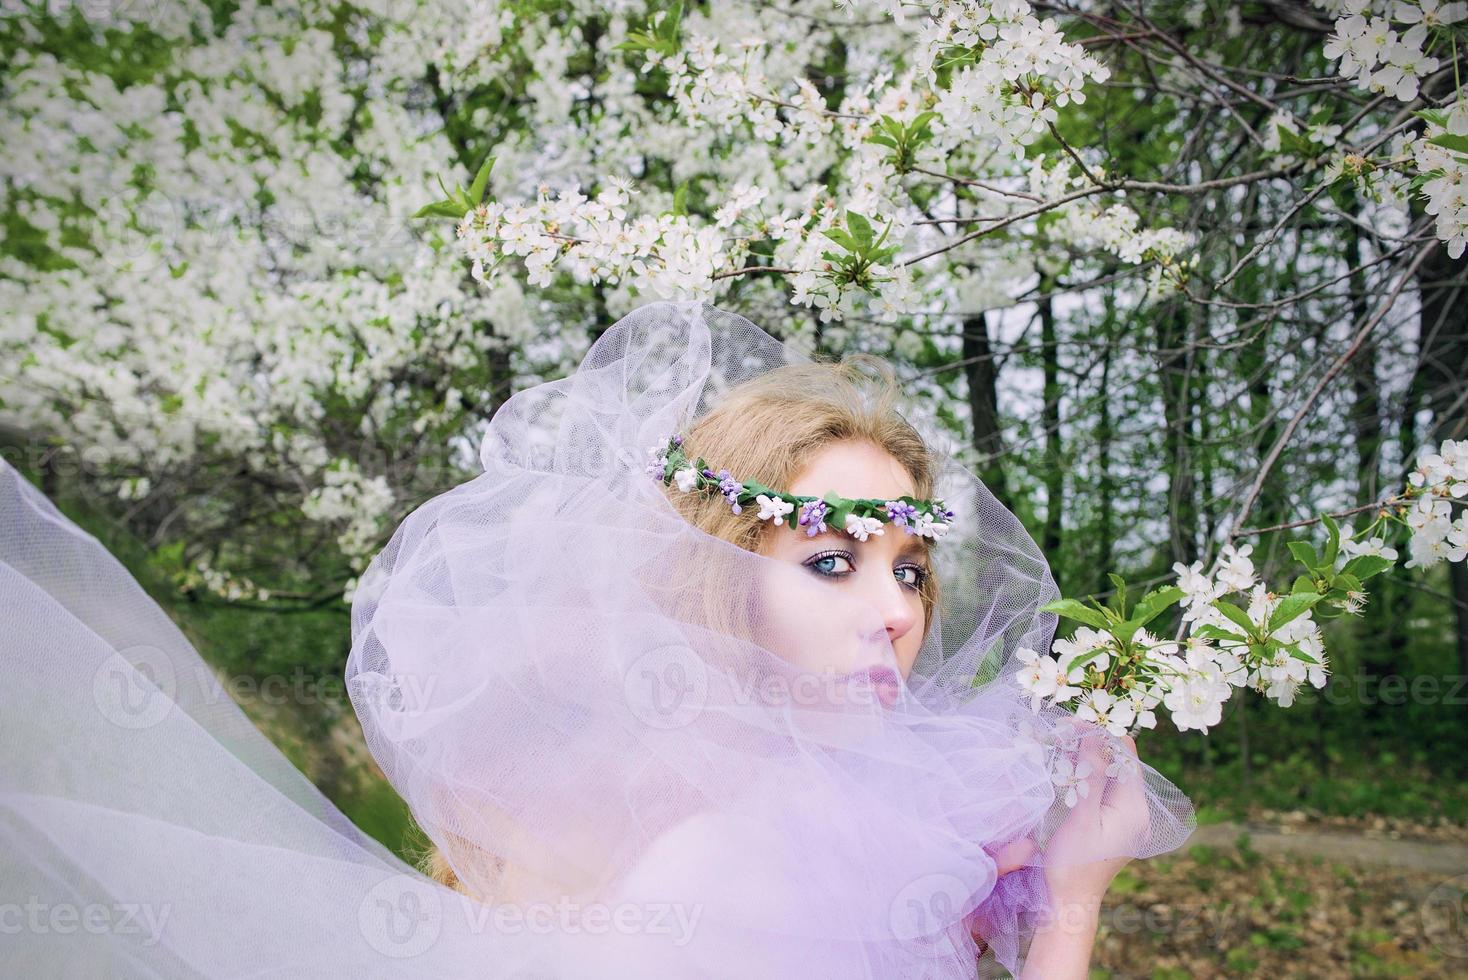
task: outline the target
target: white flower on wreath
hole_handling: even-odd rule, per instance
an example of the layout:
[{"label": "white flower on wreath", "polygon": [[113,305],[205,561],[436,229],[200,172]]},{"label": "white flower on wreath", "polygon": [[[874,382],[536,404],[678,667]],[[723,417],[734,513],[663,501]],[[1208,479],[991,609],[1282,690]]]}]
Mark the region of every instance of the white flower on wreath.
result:
[{"label": "white flower on wreath", "polygon": [[794,505],[780,498],[761,494],[755,496],[760,508],[757,516],[759,520],[773,520],[773,524],[777,526],[783,525],[786,516],[794,510]]},{"label": "white flower on wreath", "polygon": [[845,523],[847,532],[861,541],[866,541],[870,535],[880,535],[884,533],[881,520],[873,517],[863,517],[853,514],[848,514]]}]

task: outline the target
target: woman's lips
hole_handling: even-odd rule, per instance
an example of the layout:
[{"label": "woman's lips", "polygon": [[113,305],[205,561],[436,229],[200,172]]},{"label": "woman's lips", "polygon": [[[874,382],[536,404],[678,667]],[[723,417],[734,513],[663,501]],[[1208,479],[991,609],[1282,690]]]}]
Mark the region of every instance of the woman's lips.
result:
[{"label": "woman's lips", "polygon": [[897,672],[888,666],[875,665],[861,670],[842,675],[842,679],[848,683],[857,681],[870,687],[884,707],[889,708],[894,706],[900,696],[901,680]]}]

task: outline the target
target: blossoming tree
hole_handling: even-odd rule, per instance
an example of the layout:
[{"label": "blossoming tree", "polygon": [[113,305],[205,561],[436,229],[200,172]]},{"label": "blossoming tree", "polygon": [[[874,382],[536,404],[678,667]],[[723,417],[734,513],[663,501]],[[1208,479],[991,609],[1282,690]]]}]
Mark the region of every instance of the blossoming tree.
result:
[{"label": "blossoming tree", "polygon": [[[1036,529],[1067,593],[1112,599],[1056,608],[1083,628],[1033,657],[1026,684],[1122,731],[1152,724],[1161,704],[1181,727],[1209,727],[1229,690],[1248,683],[1282,704],[1328,672],[1318,623],[1367,604],[1365,583],[1407,549],[1413,569],[1452,565],[1447,587],[1466,607],[1462,384],[1468,337],[1453,301],[1468,230],[1468,113],[1459,86],[1464,3],[1380,2],[1140,4],[792,0],[784,5],[407,0],[186,5],[158,0],[55,4],[17,0],[0,13],[4,59],[0,426],[45,475],[78,451],[77,485],[104,494],[193,591],[278,608],[349,597],[353,578],[405,510],[466,474],[474,433],[510,390],[566,371],[613,316],[651,297],[707,297],[735,307],[810,352],[872,351],[889,357],[955,449]],[[1157,587],[1132,605],[1125,587],[1094,572],[1133,568]],[[1182,627],[1170,640],[1147,631],[1180,602]],[[318,540],[282,546],[274,529],[303,523]],[[1468,666],[1468,613],[1458,613],[1460,654]]]}]

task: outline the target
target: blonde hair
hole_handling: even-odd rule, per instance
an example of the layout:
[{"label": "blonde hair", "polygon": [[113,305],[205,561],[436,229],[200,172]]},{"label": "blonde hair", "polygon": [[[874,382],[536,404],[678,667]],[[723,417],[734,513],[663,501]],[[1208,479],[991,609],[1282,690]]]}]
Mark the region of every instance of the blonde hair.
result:
[{"label": "blonde hair", "polygon": [[[916,430],[896,408],[900,389],[889,363],[869,354],[851,354],[837,361],[788,364],[732,387],[712,408],[683,431],[683,448],[690,459],[703,457],[710,466],[784,491],[793,483],[813,455],[832,444],[848,441],[868,441],[893,457],[912,478],[916,499],[931,499],[936,478],[936,459]],[[674,486],[663,489],[678,512],[695,528],[752,552],[759,552],[767,534],[777,531],[791,532],[759,520],[753,507],[735,515],[724,497],[711,493],[683,493]],[[423,873],[441,884],[470,895],[441,851],[431,844],[418,865]],[[937,576],[927,575],[920,593],[928,625],[939,600]],[[683,595],[717,596],[727,594],[716,588],[681,589]]]},{"label": "blonde hair", "polygon": [[[726,469],[738,479],[755,481],[786,492],[815,454],[834,443],[866,440],[893,457],[911,477],[917,499],[932,498],[937,463],[921,436],[896,408],[900,389],[889,363],[871,354],[851,354],[836,362],[786,364],[731,388],[717,404],[682,433],[684,451],[691,460],[702,456],[713,469]],[[758,519],[755,509],[747,506],[737,515],[721,495],[710,493],[683,493],[674,486],[663,489],[683,517],[702,531],[757,553],[770,533],[789,530]],[[936,576],[928,575],[922,594],[926,622],[931,623],[938,596]]]}]

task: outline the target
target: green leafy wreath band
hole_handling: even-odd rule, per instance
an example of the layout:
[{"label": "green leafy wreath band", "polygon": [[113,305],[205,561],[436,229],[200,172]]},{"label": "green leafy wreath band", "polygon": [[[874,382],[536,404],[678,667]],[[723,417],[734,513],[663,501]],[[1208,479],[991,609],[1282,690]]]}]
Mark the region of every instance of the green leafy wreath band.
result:
[{"label": "green leafy wreath band", "polygon": [[830,492],[820,497],[794,495],[777,491],[758,482],[737,480],[725,469],[715,472],[702,457],[690,461],[684,451],[682,435],[672,434],[665,445],[651,447],[647,473],[667,486],[676,484],[682,492],[717,492],[724,497],[735,514],[741,513],[745,504],[759,506],[759,520],[771,520],[777,526],[784,525],[790,514],[798,514],[789,526],[803,529],[811,537],[835,527],[864,542],[871,534],[883,534],[883,522],[902,527],[907,534],[938,540],[953,525],[954,513],[939,499],[928,501],[905,495],[895,499],[866,498],[850,499]]}]

